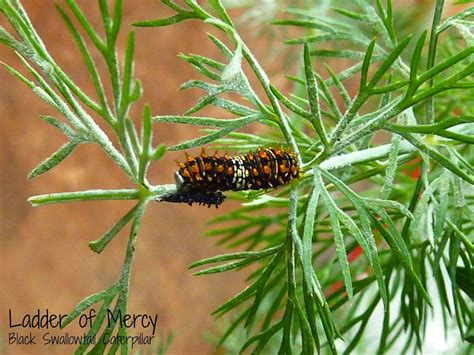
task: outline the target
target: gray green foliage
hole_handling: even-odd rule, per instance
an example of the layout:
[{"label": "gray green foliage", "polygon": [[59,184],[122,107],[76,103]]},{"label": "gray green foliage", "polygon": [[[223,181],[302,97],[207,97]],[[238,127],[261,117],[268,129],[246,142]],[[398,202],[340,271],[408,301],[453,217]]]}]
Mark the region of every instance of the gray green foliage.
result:
[{"label": "gray green foliage", "polygon": [[[72,0],[66,1],[66,8],[58,5],[59,12],[81,53],[94,85],[96,98],[91,97],[80,88],[54,60],[31,23],[26,12],[17,0],[0,0],[0,10],[17,33],[18,39],[0,27],[0,42],[15,51],[32,78],[28,78],[8,64],[2,63],[5,68],[31,88],[39,97],[56,110],[61,118],[42,116],[44,121],[59,129],[68,138],[68,142],[41,163],[29,174],[29,178],[34,178],[50,170],[67,158],[79,144],[98,144],[121,169],[137,187],[136,189],[106,190],[92,190],[34,196],[29,199],[33,206],[64,202],[94,200],[133,199],[138,203],[97,241],[90,242],[90,248],[99,254],[118,232],[131,222],[130,235],[122,271],[116,282],[107,289],[90,296],[81,301],[62,324],[67,325],[89,307],[97,304],[100,308],[88,335],[97,335],[97,342],[92,351],[98,353],[104,352],[105,345],[101,340],[113,334],[126,335],[125,328],[116,327],[115,322],[99,332],[104,322],[107,309],[112,309],[114,313],[126,313],[132,260],[141,220],[147,204],[165,194],[175,190],[175,186],[150,186],[146,179],[146,172],[151,160],[161,159],[165,151],[165,146],[152,147],[152,118],[149,107],[144,108],[141,137],[128,115],[130,108],[141,96],[140,82],[135,78],[133,68],[134,44],[134,33],[129,32],[124,58],[119,59],[117,55],[117,37],[121,26],[122,12],[122,1],[116,1],[112,9],[105,0],[98,2],[104,26],[105,37],[99,36],[99,31],[93,28],[81,8]],[[112,141],[87,110],[91,110],[109,126],[119,142],[119,147],[114,146]],[[101,77],[90,51],[91,46],[98,51],[106,65],[108,75]],[[109,79],[113,97],[108,97],[104,89],[104,81]],[[77,353],[83,353],[89,345],[83,344],[77,349]],[[122,344],[121,351],[127,352],[127,344]],[[111,349],[112,353],[117,351],[118,344]],[[83,38],[83,30],[88,38]]]},{"label": "gray green foliage", "polygon": [[[180,150],[207,144],[240,152],[260,146],[282,145],[296,153],[304,176],[290,185],[276,191],[239,192],[228,195],[244,202],[242,207],[213,219],[209,233],[230,248],[240,247],[243,251],[216,256],[193,263],[190,268],[205,267],[195,274],[206,275],[250,267],[249,286],[216,309],[215,316],[229,315],[230,323],[217,344],[235,350],[229,342],[239,332],[238,351],[293,353],[348,353],[361,345],[377,306],[384,307],[382,327],[369,331],[379,333],[378,353],[387,353],[397,344],[404,351],[422,351],[431,309],[441,310],[445,327],[454,319],[462,342],[473,342],[472,283],[474,212],[474,110],[472,106],[474,67],[473,7],[447,18],[443,17],[444,0],[436,1],[431,28],[419,33],[402,35],[397,27],[397,14],[390,0],[325,1],[338,7],[319,6],[316,12],[310,3],[288,9],[272,25],[302,31],[302,36],[284,41],[300,58],[296,73],[287,77],[295,84],[294,92],[286,93],[271,84],[269,77],[241,36],[221,0],[210,0],[204,5],[188,0],[182,6],[170,0],[161,0],[175,15],[135,23],[135,27],[162,27],[193,19],[220,30],[221,36],[208,35],[210,40],[224,56],[223,62],[198,53],[179,56],[199,72],[201,79],[188,81],[180,89],[198,88],[204,91],[202,98],[181,116],[153,116],[151,107],[144,107],[141,134],[127,113],[141,94],[141,86],[133,71],[134,35],[130,31],[124,58],[118,59],[116,48],[117,36],[121,26],[121,0],[116,0],[112,10],[105,0],[99,1],[106,37],[101,37],[75,2],[67,0],[67,9],[57,7],[80,51],[94,83],[97,98],[91,98],[76,85],[51,57],[18,1],[0,0],[0,9],[17,32],[19,39],[0,28],[0,42],[16,51],[32,79],[27,78],[10,65],[3,65],[57,111],[62,118],[43,117],[67,136],[70,141],[31,172],[32,178],[52,169],[83,143],[98,143],[138,188],[129,190],[96,190],[34,196],[30,200],[33,205],[95,199],[135,199],[138,203],[90,247],[99,254],[120,230],[131,222],[130,237],[122,273],[112,287],[84,299],[69,316],[68,323],[93,304],[102,303],[98,316],[89,334],[98,334],[106,310],[114,302],[114,311],[126,310],[132,258],[141,219],[148,203],[176,189],[171,185],[151,186],[146,179],[149,163],[164,156],[165,146],[151,147],[154,123],[184,124],[207,127],[203,136],[174,145],[168,150]],[[116,147],[85,109],[95,111],[115,133],[120,146]],[[100,76],[88,47],[99,50],[107,67],[107,79]],[[198,116],[197,112],[210,105],[224,110],[232,119]],[[237,131],[253,123],[265,127],[265,134],[258,136]],[[126,332],[114,324],[102,330],[101,337]],[[109,79],[114,95],[107,97],[102,83]],[[330,66],[342,58],[345,68],[337,72]],[[349,82],[357,82],[357,92],[350,95]],[[434,285],[435,295],[428,293],[428,284]],[[75,28],[70,13],[83,29]],[[106,349],[98,345],[91,350],[101,352]],[[414,164],[420,171],[410,176]],[[259,88],[251,86],[253,75]]]}]

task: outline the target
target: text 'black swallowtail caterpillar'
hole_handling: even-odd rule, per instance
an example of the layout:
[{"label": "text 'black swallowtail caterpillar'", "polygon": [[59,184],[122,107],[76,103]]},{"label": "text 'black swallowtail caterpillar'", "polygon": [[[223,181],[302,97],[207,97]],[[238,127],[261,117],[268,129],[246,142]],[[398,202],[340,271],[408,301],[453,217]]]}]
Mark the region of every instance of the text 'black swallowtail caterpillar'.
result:
[{"label": "text 'black swallowtail caterpillar'", "polygon": [[260,148],[256,151],[243,155],[231,156],[225,155],[219,156],[217,152],[213,155],[207,155],[203,150],[199,156],[195,157],[187,156],[185,162],[178,162],[180,170],[175,173],[176,184],[178,189],[176,193],[163,198],[164,201],[190,204],[195,203],[211,206],[217,206],[224,202],[225,197],[221,191],[235,191],[268,189],[287,184],[292,180],[299,177],[300,171],[295,154],[278,148],[270,148],[266,149]]}]

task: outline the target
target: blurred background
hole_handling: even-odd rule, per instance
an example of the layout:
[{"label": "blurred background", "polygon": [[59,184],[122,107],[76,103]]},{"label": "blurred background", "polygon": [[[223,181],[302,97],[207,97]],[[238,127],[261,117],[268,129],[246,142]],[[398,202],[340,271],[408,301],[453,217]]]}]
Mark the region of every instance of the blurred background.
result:
[{"label": "blurred background", "polygon": [[[38,118],[40,114],[58,116],[23,84],[2,68],[0,74],[0,273],[1,280],[0,305],[0,353],[13,354],[71,353],[75,346],[8,346],[8,310],[19,317],[48,309],[53,314],[67,314],[84,297],[108,287],[117,279],[122,263],[128,236],[123,231],[99,256],[89,249],[87,242],[96,239],[105,232],[133,205],[130,201],[73,203],[32,208],[26,198],[45,193],[101,188],[107,189],[132,188],[131,183],[96,145],[83,145],[56,168],[38,178],[28,181],[25,176],[40,162],[66,142],[59,132]],[[129,311],[135,314],[158,314],[157,335],[173,333],[174,337],[169,354],[213,354],[215,346],[206,339],[205,334],[217,331],[211,312],[225,300],[244,288],[244,276],[238,273],[194,278],[187,268],[194,261],[224,252],[212,238],[203,238],[207,219],[238,206],[237,202],[227,202],[220,209],[164,203],[152,204],[146,213],[139,236],[132,277]],[[130,115],[139,120],[144,103],[149,103],[153,114],[181,114],[194,104],[202,94],[197,90],[178,91],[179,84],[199,76],[189,64],[177,58],[178,53],[194,53],[221,58],[205,34],[210,28],[194,20],[167,28],[136,29],[136,75],[142,81],[144,95]],[[54,6],[57,1],[22,0],[34,25],[57,62],[86,92],[93,93],[93,87],[80,56]],[[258,27],[245,25],[241,33],[251,49],[269,70],[277,87],[284,89],[289,84],[278,69],[288,54],[276,52],[274,33],[260,34]],[[124,15],[119,54],[123,54],[126,31],[134,21],[170,16],[170,12],[156,0],[124,1]],[[183,159],[181,152],[170,152],[150,168],[149,179],[152,184],[172,183],[177,160]],[[155,143],[175,144],[198,135],[198,131],[189,126],[155,125]],[[434,1],[414,1],[398,1],[399,5],[413,5],[415,22],[422,27],[431,14],[430,9]],[[100,28],[100,15],[95,2],[83,0],[78,2],[94,25]],[[7,48],[0,45],[0,60],[19,69],[19,59]],[[53,329],[51,334],[82,334],[82,330],[74,323],[64,331]],[[237,17],[251,14],[245,8],[230,12]],[[206,114],[221,118],[220,113],[207,110]],[[0,25],[9,29],[4,18],[0,18]],[[131,334],[143,331],[137,327]],[[32,330],[33,335],[45,333]]]}]

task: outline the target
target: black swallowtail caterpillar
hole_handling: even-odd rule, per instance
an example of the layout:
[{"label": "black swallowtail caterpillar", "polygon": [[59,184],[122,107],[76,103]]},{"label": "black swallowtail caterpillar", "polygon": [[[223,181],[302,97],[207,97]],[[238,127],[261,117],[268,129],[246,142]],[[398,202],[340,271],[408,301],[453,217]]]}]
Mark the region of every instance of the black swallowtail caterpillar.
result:
[{"label": "black swallowtail caterpillar", "polygon": [[217,206],[223,202],[225,197],[220,191],[227,191],[256,190],[273,188],[286,184],[299,177],[300,171],[295,154],[278,148],[271,148],[266,149],[260,148],[256,151],[244,155],[232,156],[219,156],[217,152],[213,155],[207,155],[204,151],[197,157],[186,156],[186,162],[178,162],[180,170],[175,173],[175,177],[178,190],[176,194],[164,198],[165,201],[174,202],[198,203]]}]

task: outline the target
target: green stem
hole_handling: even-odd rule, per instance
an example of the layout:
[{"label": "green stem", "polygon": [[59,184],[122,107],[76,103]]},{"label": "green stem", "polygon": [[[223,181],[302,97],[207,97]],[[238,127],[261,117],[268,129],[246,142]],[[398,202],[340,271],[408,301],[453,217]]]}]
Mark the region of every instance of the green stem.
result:
[{"label": "green stem", "polygon": [[32,196],[27,200],[35,207],[48,204],[59,203],[82,201],[107,200],[137,200],[139,199],[154,200],[160,201],[160,198],[166,195],[171,194],[176,192],[176,184],[165,184],[163,185],[152,186],[147,189],[127,189],[105,190],[98,189],[70,192],[66,192],[47,194]]},{"label": "green stem", "polygon": [[131,229],[126,251],[125,258],[118,283],[121,300],[119,300],[118,304],[122,299],[126,310],[126,304],[128,297],[128,293],[130,282],[130,277],[133,258],[135,251],[136,242],[141,221],[148,202],[145,200],[138,205],[135,214],[134,220]]},{"label": "green stem", "polygon": [[347,127],[355,116],[362,106],[366,101],[369,96],[365,91],[361,91],[357,97],[353,102],[351,106],[347,111],[341,120],[340,120],[330,138],[330,145],[332,146],[336,144],[339,140],[342,134]]},{"label": "green stem", "polygon": [[120,144],[125,154],[125,158],[133,176],[135,181],[137,179],[138,167],[138,161],[135,154],[130,137],[129,130],[127,130],[126,123],[124,120],[118,119],[117,125],[115,127],[115,131],[119,139]]},{"label": "green stem", "polygon": [[[437,46],[438,36],[438,26],[440,22],[444,5],[444,0],[437,0],[432,24],[431,31],[429,46],[428,55],[427,66],[427,70],[430,70],[434,66]],[[427,123],[433,123],[434,119],[434,97],[432,96],[428,98],[426,105],[426,117]],[[429,82],[429,87],[433,87],[434,82],[433,78]]]},{"label": "green stem", "polygon": [[[388,144],[362,150],[332,157],[324,161],[320,164],[320,168],[327,170],[333,170],[368,162],[387,158],[391,152],[393,144]],[[406,141],[400,142],[399,151],[399,155],[407,154],[417,150],[418,149]],[[312,175],[312,170],[311,170],[304,174],[307,175]]]},{"label": "green stem", "polygon": [[95,189],[97,190],[89,190],[70,192],[66,192],[47,194],[32,196],[28,200],[32,205],[34,207],[55,203],[59,203],[81,201],[108,200],[128,200],[139,199],[141,195],[140,191],[136,189],[128,189],[106,190]]}]

